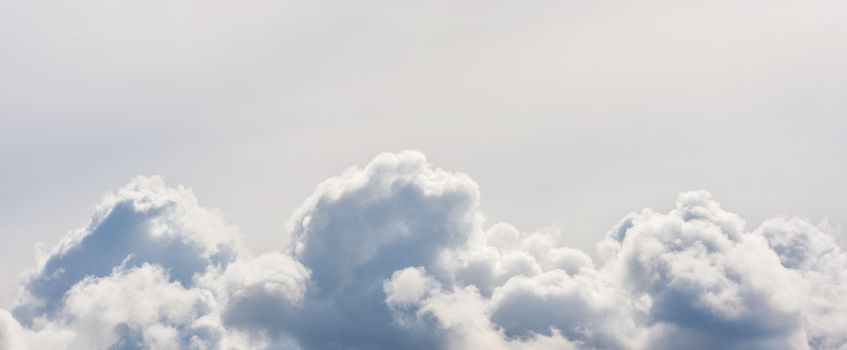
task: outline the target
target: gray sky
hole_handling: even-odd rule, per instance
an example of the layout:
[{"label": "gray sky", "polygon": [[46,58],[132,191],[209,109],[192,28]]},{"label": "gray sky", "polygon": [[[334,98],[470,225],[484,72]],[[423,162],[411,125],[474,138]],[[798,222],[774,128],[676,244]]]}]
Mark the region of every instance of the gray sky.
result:
[{"label": "gray sky", "polygon": [[[417,2],[377,1],[339,2],[315,1],[68,1],[60,2],[0,0],[0,281],[10,281],[32,264],[36,242],[52,246],[68,231],[85,225],[100,197],[138,175],[163,175],[168,183],[193,187],[203,205],[218,208],[241,230],[249,248],[261,252],[285,246],[284,223],[317,183],[351,165],[365,163],[379,152],[418,148],[442,168],[467,173],[479,183],[487,222],[507,221],[526,231],[556,223],[574,247],[589,248],[626,213],[648,206],[669,209],[678,191],[703,188],[754,226],[775,214],[801,215],[815,222],[828,218],[838,231],[847,220],[844,149],[847,126],[847,5],[841,1],[651,1],[635,3],[620,1],[439,1]],[[8,306],[14,287],[6,282],[0,288],[0,306]]]}]

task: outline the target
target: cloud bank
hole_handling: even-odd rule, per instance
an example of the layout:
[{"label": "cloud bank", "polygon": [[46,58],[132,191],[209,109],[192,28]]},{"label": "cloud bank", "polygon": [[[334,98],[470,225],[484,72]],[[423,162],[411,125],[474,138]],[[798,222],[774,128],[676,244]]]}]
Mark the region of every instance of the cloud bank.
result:
[{"label": "cloud bank", "polygon": [[88,226],[72,233],[38,257],[36,266],[21,277],[19,298],[12,310],[0,310],[0,349],[659,349],[847,349],[847,257],[828,230],[797,218],[774,218],[751,230],[739,216],[726,210],[705,191],[680,192],[674,208],[665,214],[648,209],[626,215],[597,246],[596,257],[564,245],[552,231],[524,232],[506,223],[488,224],[479,209],[480,189],[468,176],[435,168],[419,151],[381,154],[364,167],[355,167],[322,183],[291,217],[286,229],[292,243],[287,248],[256,256],[244,249],[237,230],[226,223],[218,212],[200,206],[190,189],[166,186],[160,177],[138,177],[120,190],[103,198]]}]

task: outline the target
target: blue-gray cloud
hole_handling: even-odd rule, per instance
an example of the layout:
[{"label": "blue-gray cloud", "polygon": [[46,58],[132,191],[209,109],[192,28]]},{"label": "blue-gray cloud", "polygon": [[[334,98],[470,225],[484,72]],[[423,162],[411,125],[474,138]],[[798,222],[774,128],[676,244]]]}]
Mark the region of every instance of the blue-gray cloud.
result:
[{"label": "blue-gray cloud", "polygon": [[498,349],[847,349],[847,257],[826,229],[797,218],[775,218],[754,229],[703,191],[681,192],[674,208],[665,214],[648,209],[627,215],[597,245],[596,261],[584,252],[561,245],[553,231],[523,232],[505,222],[488,226],[479,207],[479,188],[468,176],[435,168],[419,151],[380,154],[365,167],[355,167],[322,183],[292,216],[287,227],[291,246],[255,257],[242,248],[238,234],[217,212],[200,206],[189,189],[168,187],[158,178],[139,178],[103,200],[89,226],[68,235],[23,278],[18,302],[12,313],[0,310],[0,349],[45,349],[96,348],[127,349],[460,349],[475,348]]}]

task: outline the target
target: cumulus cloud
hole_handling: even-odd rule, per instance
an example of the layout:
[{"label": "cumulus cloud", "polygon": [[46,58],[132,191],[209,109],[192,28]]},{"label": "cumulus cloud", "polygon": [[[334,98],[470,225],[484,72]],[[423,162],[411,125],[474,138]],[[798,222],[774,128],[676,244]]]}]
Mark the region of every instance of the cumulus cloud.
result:
[{"label": "cumulus cloud", "polygon": [[158,349],[205,348],[218,343],[220,330],[205,319],[214,309],[212,294],[200,289],[186,289],[177,282],[168,282],[168,274],[160,267],[146,264],[136,268],[118,271],[108,277],[96,278],[92,277],[82,280],[68,291],[64,298],[61,314],[47,322],[44,326],[49,329],[71,330],[75,334],[69,348],[97,348],[109,343],[116,348],[154,348]]},{"label": "cumulus cloud", "polygon": [[117,266],[132,267],[148,263],[155,264],[167,270],[169,277],[188,287],[194,275],[213,265],[224,266],[237,258],[242,249],[236,230],[224,222],[218,213],[200,206],[191,191],[185,187],[171,188],[166,186],[160,177],[138,177],[116,193],[106,195],[96,210],[88,226],[67,235],[31,274],[25,278],[24,295],[15,310],[16,317],[26,324],[31,324],[35,318],[42,316],[50,317],[56,310],[66,294],[72,287],[87,277],[104,277],[110,275]]},{"label": "cumulus cloud", "polygon": [[25,347],[22,337],[23,332],[22,328],[16,319],[6,310],[0,309],[0,349],[19,349]]},{"label": "cumulus cloud", "polygon": [[562,245],[561,236],[547,230],[525,232],[505,223],[487,224],[479,208],[479,188],[468,176],[436,168],[419,152],[382,153],[364,167],[355,167],[320,184],[288,221],[289,248],[254,257],[242,247],[237,230],[224,222],[218,212],[200,206],[189,189],[167,187],[160,178],[138,178],[117,192],[106,196],[86,228],[70,233],[22,278],[20,297],[11,313],[0,309],[0,349],[46,349],[99,348],[122,349],[471,349],[847,349],[847,258],[828,229],[797,218],[774,218],[753,229],[704,191],[680,192],[674,208],[665,214],[648,209],[626,215],[597,245],[596,256]]}]

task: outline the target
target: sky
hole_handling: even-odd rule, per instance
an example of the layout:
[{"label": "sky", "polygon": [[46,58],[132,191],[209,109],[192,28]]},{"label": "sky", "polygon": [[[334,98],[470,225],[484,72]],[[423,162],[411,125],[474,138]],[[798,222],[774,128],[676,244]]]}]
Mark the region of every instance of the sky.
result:
[{"label": "sky", "polygon": [[[329,2],[325,1],[40,1],[0,0],[0,303],[21,326],[23,344],[35,334],[68,346],[132,347],[140,339],[153,339],[150,321],[118,322],[121,336],[86,334],[82,324],[66,324],[57,315],[89,320],[58,300],[72,300],[70,291],[140,283],[190,300],[212,292],[211,311],[188,311],[220,319],[213,327],[217,346],[319,349],[398,346],[410,342],[439,347],[479,344],[539,348],[538,341],[559,348],[581,344],[624,349],[609,329],[624,329],[643,346],[674,343],[679,335],[698,336],[714,348],[744,343],[682,321],[681,313],[704,321],[661,286],[622,282],[641,277],[614,269],[642,251],[612,237],[628,215],[641,212],[644,237],[668,238],[647,223],[685,219],[686,208],[702,206],[711,212],[711,226],[730,237],[716,245],[730,257],[708,266],[729,266],[745,248],[780,259],[770,277],[803,265],[799,278],[806,283],[841,263],[801,264],[784,255],[775,232],[802,232],[831,251],[845,246],[847,218],[844,151],[847,128],[847,5],[839,1],[536,1]],[[352,237],[343,253],[371,285],[344,284],[345,269],[326,262],[314,237],[335,236],[349,217],[371,204],[357,202],[372,188],[323,181],[349,177],[370,183],[399,177],[426,195],[376,191],[389,207],[384,214],[421,231],[411,237],[445,234],[452,239],[426,241],[414,265],[373,258],[382,248],[367,248]],[[508,308],[509,292],[547,283],[562,287],[562,280],[586,282],[599,294],[626,295],[600,303],[624,314],[630,325],[611,325],[588,310],[580,320],[600,325],[590,336],[574,333],[574,319],[521,318]],[[756,319],[719,308],[713,327],[753,323],[748,333],[790,334],[747,346],[768,349],[768,341],[807,344],[823,349],[844,346],[844,335],[824,328],[813,307],[776,303],[759,314],[792,321],[756,327]],[[502,227],[518,236],[522,252],[534,256],[536,269],[481,281],[435,255],[456,255],[466,262],[482,247],[481,238],[503,233]],[[129,225],[136,218],[190,231],[174,234],[174,242],[84,244],[73,237],[146,237],[160,231]],[[238,270],[276,271],[284,290],[259,291],[255,298],[228,292],[257,282],[236,279]],[[336,305],[387,304],[359,329],[344,328],[348,315],[323,305],[334,300]],[[701,307],[725,296],[742,305],[779,286],[753,286],[704,298]],[[243,311],[279,293],[302,309],[280,304],[280,319]],[[573,248],[579,267],[556,265],[529,248],[537,238],[545,252]],[[352,335],[406,322],[419,333],[389,332],[383,343],[369,343]],[[93,267],[68,257],[62,247],[77,247],[83,256],[114,251],[114,261]],[[445,314],[451,301],[486,309],[476,320],[456,320]],[[177,202],[175,211],[160,218],[137,203],[161,200]],[[355,222],[350,230],[390,235],[376,212],[372,222]],[[321,290],[366,288],[360,300],[335,299]],[[296,227],[310,211],[329,213],[324,227]],[[296,328],[291,319],[335,320],[332,327]],[[467,225],[429,234],[426,222],[457,224],[454,215]],[[48,289],[50,273],[61,270],[79,275]],[[481,328],[441,334],[435,330],[467,321]],[[271,325],[258,336],[239,331],[239,325]],[[44,336],[46,328],[86,335],[67,338]],[[327,329],[342,335],[332,344],[319,342]],[[122,203],[130,203],[126,216],[110,220]],[[163,256],[151,252],[171,249],[196,253]],[[833,282],[832,295],[847,295],[846,286]],[[664,304],[634,305],[644,295]],[[220,243],[239,247],[233,252],[219,251]],[[45,324],[30,323],[37,314],[48,318]],[[454,184],[460,196],[440,192]],[[561,305],[597,305],[568,299]],[[77,286],[85,275],[100,278]],[[739,230],[756,239],[732,237]]]}]

